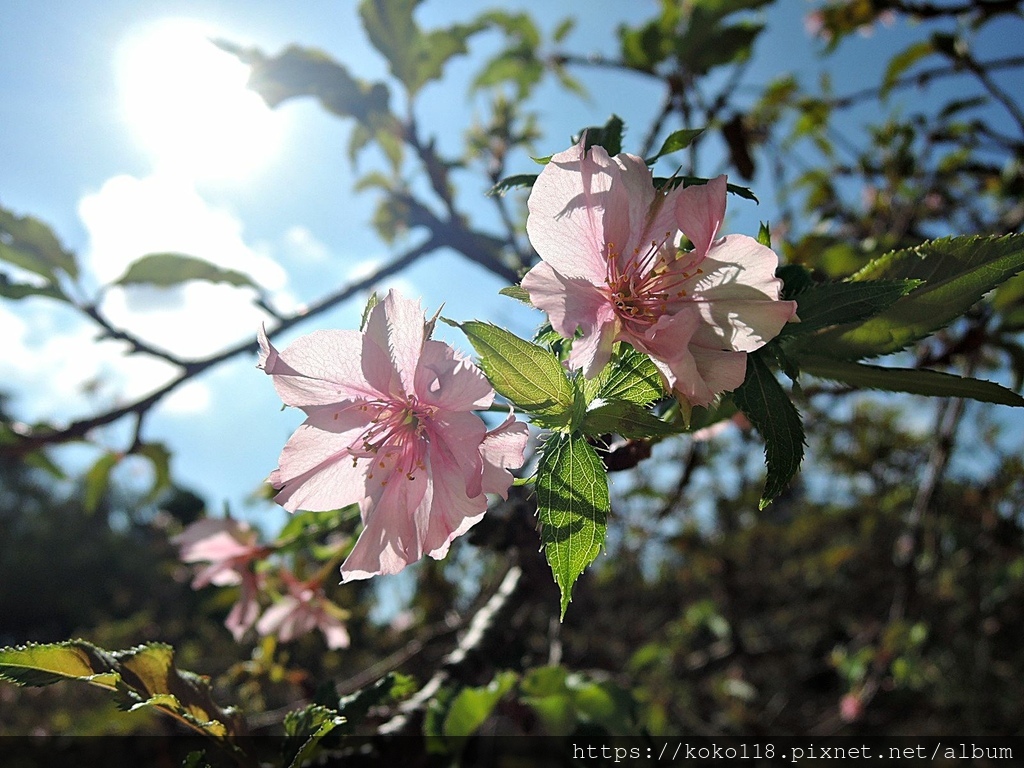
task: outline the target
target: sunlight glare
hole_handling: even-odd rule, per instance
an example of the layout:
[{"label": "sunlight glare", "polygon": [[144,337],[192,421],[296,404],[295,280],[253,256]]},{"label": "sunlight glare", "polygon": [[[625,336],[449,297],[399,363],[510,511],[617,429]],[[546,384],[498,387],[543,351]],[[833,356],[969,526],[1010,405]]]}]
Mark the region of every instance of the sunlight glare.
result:
[{"label": "sunlight glare", "polygon": [[188,176],[194,179],[238,179],[258,169],[279,148],[283,132],[283,115],[268,108],[259,96],[245,87],[250,68],[209,41],[217,32],[195,20],[165,20],[145,28],[128,38],[118,50],[117,71],[120,95],[125,115],[135,137],[153,158],[158,170]]}]

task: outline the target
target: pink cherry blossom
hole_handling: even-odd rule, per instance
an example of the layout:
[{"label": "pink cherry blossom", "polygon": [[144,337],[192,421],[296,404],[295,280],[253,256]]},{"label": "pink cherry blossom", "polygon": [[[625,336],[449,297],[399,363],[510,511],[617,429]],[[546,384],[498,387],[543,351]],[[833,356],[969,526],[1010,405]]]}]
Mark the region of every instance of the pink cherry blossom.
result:
[{"label": "pink cherry blossom", "polygon": [[182,562],[189,563],[205,562],[210,564],[196,572],[192,585],[196,589],[211,584],[222,586],[240,584],[243,579],[243,574],[250,571],[250,564],[269,553],[270,549],[257,543],[258,534],[246,524],[230,518],[207,518],[193,523],[170,541],[180,548],[179,557]]},{"label": "pink cherry blossom", "polygon": [[198,589],[210,584],[218,586],[241,585],[240,597],[228,615],[225,624],[238,642],[255,622],[259,613],[258,597],[261,577],[252,570],[252,564],[271,552],[271,548],[257,544],[257,533],[246,524],[230,518],[220,519],[208,518],[193,523],[171,541],[180,548],[179,557],[185,563],[209,563],[194,576],[192,587]]},{"label": "pink cherry blossom", "polygon": [[348,647],[350,639],[340,615],[343,611],[327,598],[319,583],[301,582],[287,571],[280,571],[289,592],[266,610],[256,623],[257,632],[264,636],[275,635],[283,642],[289,642],[316,629],[322,631],[329,649]]},{"label": "pink cherry blossom", "polygon": [[[654,189],[651,173],[641,158],[624,153],[611,158],[599,145],[586,151],[582,142],[552,157],[534,185],[529,201],[528,236],[542,259],[521,281],[533,304],[547,313],[555,330],[569,340],[582,331],[574,342],[568,363],[594,378],[611,358],[614,343],[621,340],[650,355],[662,373],[666,386],[692,405],[708,405],[717,394],[739,387],[745,375],[746,355],[772,339],[795,314],[795,302],[779,300],[781,282],[774,275],[779,260],[772,250],[743,235],[718,236],[726,208],[726,178],[722,175],[705,185],[661,191]],[[684,235],[693,245],[691,252],[679,249]]]},{"label": "pink cherry blossom", "polygon": [[480,370],[445,343],[429,339],[431,324],[425,323],[421,307],[391,291],[368,315],[365,331],[321,330],[301,338],[279,353],[261,331],[260,367],[270,375],[285,404],[302,408],[308,417],[289,440],[269,481],[279,492],[275,500],[287,509],[328,510],[358,503],[365,527],[342,568],[343,581],[397,572],[426,554],[438,559],[446,555],[451,541],[480,520],[487,507],[487,492],[505,496],[513,478],[507,470],[522,465],[528,428],[510,417],[491,432],[473,410],[490,407],[495,392]]}]

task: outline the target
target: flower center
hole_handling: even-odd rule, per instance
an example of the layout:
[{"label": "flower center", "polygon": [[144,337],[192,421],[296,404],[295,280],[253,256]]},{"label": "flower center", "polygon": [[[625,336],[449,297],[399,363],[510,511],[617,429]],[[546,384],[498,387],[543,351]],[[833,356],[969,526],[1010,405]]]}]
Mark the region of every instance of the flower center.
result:
[{"label": "flower center", "polygon": [[[391,401],[381,400],[367,401],[359,405],[358,409],[370,416],[370,424],[350,449],[354,463],[360,458],[371,459],[367,477],[372,479],[374,471],[385,470],[392,464],[394,472],[404,474],[408,480],[413,480],[417,471],[425,470],[425,457],[429,437],[425,425],[436,412],[436,407],[421,405],[413,394],[405,401]],[[381,482],[387,484],[387,478]]]},{"label": "flower center", "polygon": [[673,310],[673,306],[687,297],[685,283],[703,271],[696,267],[691,254],[681,252],[669,245],[672,233],[667,231],[661,242],[652,239],[646,251],[637,246],[625,259],[612,242],[607,244],[607,281],[610,299],[619,317],[628,325],[646,327],[655,324],[659,317]]}]

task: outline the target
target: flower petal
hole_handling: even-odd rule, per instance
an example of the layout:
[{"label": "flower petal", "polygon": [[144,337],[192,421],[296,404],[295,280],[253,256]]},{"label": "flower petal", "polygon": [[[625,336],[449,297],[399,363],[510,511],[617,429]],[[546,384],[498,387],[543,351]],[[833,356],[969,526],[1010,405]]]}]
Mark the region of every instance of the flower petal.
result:
[{"label": "flower petal", "polygon": [[362,500],[366,494],[365,476],[367,462],[363,459],[354,459],[349,449],[361,436],[368,424],[365,413],[351,405],[340,409],[327,407],[316,411],[299,427],[286,444],[279,458],[279,467],[270,476],[270,483],[281,491],[274,500],[292,512],[301,509],[324,511],[340,508]]},{"label": "flower petal", "polygon": [[728,235],[714,245],[701,265],[702,275],[689,286],[690,294],[704,321],[694,338],[695,342],[705,347],[730,349],[736,351],[753,351],[775,337],[796,312],[796,303],[792,301],[778,301],[783,282],[774,276],[779,261],[775,253],[752,238],[740,235]]},{"label": "flower petal", "polygon": [[366,348],[362,334],[355,331],[337,330],[320,330],[299,338],[279,354],[261,329],[259,336],[261,351],[259,367],[272,377],[275,388],[285,404],[302,408],[340,402],[344,400],[376,397],[379,391],[363,372],[366,367],[374,368],[380,365],[380,353]]},{"label": "flower petal", "polygon": [[364,527],[355,545],[341,568],[342,582],[368,578],[375,575],[398,573],[407,565],[421,558],[424,552],[422,544],[426,532],[432,496],[432,485],[429,471],[419,471],[411,479],[391,467],[392,471],[382,470],[381,479],[373,495],[363,512]]},{"label": "flower petal", "polygon": [[572,339],[578,327],[594,327],[603,308],[609,305],[610,299],[599,287],[584,279],[564,277],[545,261],[540,261],[524,277],[520,285],[530,294],[531,304],[547,313],[553,328],[565,338]]},{"label": "flower petal", "polygon": [[436,341],[426,341],[417,368],[415,380],[415,392],[421,402],[448,411],[468,411],[490,407],[494,398],[494,390],[489,381],[473,363],[460,355],[449,345]]},{"label": "flower petal", "polygon": [[524,461],[524,455],[529,435],[527,424],[516,420],[511,412],[503,423],[487,433],[479,448],[483,459],[482,492],[498,494],[507,499],[509,487],[514,478],[508,470],[521,467]]},{"label": "flower petal", "polygon": [[693,244],[695,253],[700,257],[705,256],[713,243],[724,219],[726,204],[727,182],[724,174],[703,184],[684,188],[675,200],[676,219],[678,227]]},{"label": "flower petal", "polygon": [[366,336],[371,339],[381,348],[388,352],[396,377],[392,379],[391,387],[388,391],[393,395],[414,392],[417,365],[425,339],[425,317],[420,302],[406,299],[392,289],[371,311],[366,323]]},{"label": "flower petal", "polygon": [[[535,182],[528,201],[527,231],[530,241],[541,257],[559,273],[570,278],[580,278],[596,284],[606,277],[604,215],[608,207],[607,196],[614,177],[619,175],[619,168],[608,159],[603,149],[595,148],[586,154],[582,142],[553,156]],[[607,164],[602,166],[595,158],[599,150]]]}]

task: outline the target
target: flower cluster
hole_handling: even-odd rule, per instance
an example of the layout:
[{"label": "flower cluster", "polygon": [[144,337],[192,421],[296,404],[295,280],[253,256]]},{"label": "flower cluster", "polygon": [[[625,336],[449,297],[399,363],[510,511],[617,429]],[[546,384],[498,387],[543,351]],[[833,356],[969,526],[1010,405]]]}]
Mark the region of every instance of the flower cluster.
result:
[{"label": "flower cluster", "polygon": [[491,431],[473,411],[490,407],[495,392],[480,370],[445,343],[429,339],[431,326],[418,303],[404,299],[393,291],[370,311],[363,332],[325,329],[301,338],[279,353],[261,332],[260,366],[271,378],[284,403],[301,408],[308,416],[284,448],[270,482],[279,491],[275,500],[289,510],[331,510],[358,503],[365,527],[341,569],[343,581],[396,573],[425,554],[435,558],[445,557],[451,541],[479,521],[486,510],[488,493],[506,495],[513,478],[507,470],[522,465],[527,437],[527,426],[509,417]]},{"label": "flower cluster", "polygon": [[[774,275],[779,261],[772,250],[743,235],[718,236],[726,208],[726,180],[723,175],[701,186],[658,191],[644,159],[625,153],[610,157],[600,145],[587,150],[583,142],[552,157],[534,185],[529,201],[528,234],[541,260],[521,282],[533,304],[547,313],[554,329],[566,339],[575,339],[568,362],[592,379],[608,363],[615,342],[622,341],[649,355],[661,371],[666,386],[691,405],[709,405],[717,394],[735,389],[745,379],[746,355],[775,337],[796,312],[796,302],[779,300],[781,283]],[[692,250],[682,250],[684,236],[693,246]]]},{"label": "flower cluster", "polygon": [[[490,407],[495,391],[481,371],[446,344],[433,340],[421,306],[392,292],[369,312],[362,331],[324,330],[302,337],[280,352],[260,333],[260,367],[269,375],[285,404],[303,409],[307,418],[286,444],[269,481],[277,491],[276,501],[289,510],[325,511],[357,503],[365,526],[342,567],[343,581],[397,572],[424,555],[443,558],[453,540],[479,521],[487,509],[487,494],[506,495],[512,480],[509,470],[523,464],[528,429],[510,415],[491,431],[474,411]],[[573,344],[567,363],[592,379],[610,362],[616,342],[625,342],[652,358],[667,386],[685,406],[705,405],[744,382],[747,355],[772,339],[795,316],[796,302],[780,300],[781,281],[774,276],[779,261],[770,248],[742,235],[719,236],[727,205],[724,175],[704,185],[657,190],[644,159],[625,153],[611,158],[600,145],[589,149],[582,142],[552,157],[538,178],[529,199],[528,234],[541,259],[521,282],[534,305],[547,313],[554,329]],[[259,624],[299,627],[325,620],[298,585]]]}]

